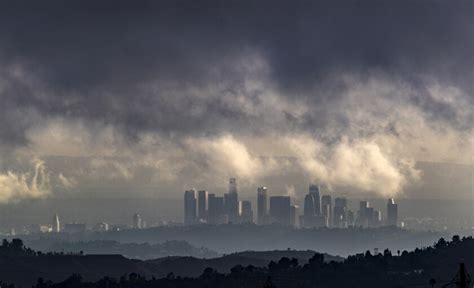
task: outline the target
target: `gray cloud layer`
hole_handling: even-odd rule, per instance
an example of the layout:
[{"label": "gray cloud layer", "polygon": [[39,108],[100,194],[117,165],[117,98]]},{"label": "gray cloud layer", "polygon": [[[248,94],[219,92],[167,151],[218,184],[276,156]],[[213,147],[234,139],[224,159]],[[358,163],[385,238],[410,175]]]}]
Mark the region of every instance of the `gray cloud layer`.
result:
[{"label": "gray cloud layer", "polygon": [[410,182],[420,178],[412,163],[418,160],[468,162],[473,143],[474,71],[474,3],[470,1],[264,1],[95,1],[16,1],[0,4],[0,121],[0,142],[4,156],[1,166],[4,171],[22,170],[19,158],[67,157],[79,161],[72,166],[60,161],[44,161],[63,186],[108,186],[118,182],[133,188],[141,182],[181,192],[182,178],[191,179],[184,185],[214,185],[215,178],[236,175],[254,184],[264,179],[296,171],[309,181],[316,179],[332,186],[338,185],[390,195],[400,192]]}]

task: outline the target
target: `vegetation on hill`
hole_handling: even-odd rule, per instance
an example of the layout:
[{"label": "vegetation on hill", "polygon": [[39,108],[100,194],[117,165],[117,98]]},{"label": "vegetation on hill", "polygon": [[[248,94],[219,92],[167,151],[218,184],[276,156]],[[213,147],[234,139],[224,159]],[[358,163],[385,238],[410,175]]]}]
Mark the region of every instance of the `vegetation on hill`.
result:
[{"label": "vegetation on hill", "polygon": [[230,273],[220,273],[211,268],[206,268],[200,276],[192,278],[175,276],[172,272],[162,279],[146,277],[136,273],[130,273],[117,279],[106,277],[94,282],[86,281],[79,275],[74,275],[62,282],[54,283],[39,278],[35,288],[68,288],[73,287],[106,288],[189,287],[224,287],[228,288],[239,287],[362,287],[440,287],[452,281],[456,274],[459,264],[462,260],[468,269],[468,273],[472,274],[474,265],[474,241],[473,237],[461,238],[455,235],[450,242],[442,238],[432,246],[408,251],[394,251],[386,250],[381,253],[373,254],[368,251],[363,254],[358,254],[348,257],[344,262],[325,262],[323,254],[315,253],[305,265],[300,264],[296,258],[291,259],[286,257],[282,258],[278,261],[272,261],[265,267],[261,267],[237,265],[231,269]]}]

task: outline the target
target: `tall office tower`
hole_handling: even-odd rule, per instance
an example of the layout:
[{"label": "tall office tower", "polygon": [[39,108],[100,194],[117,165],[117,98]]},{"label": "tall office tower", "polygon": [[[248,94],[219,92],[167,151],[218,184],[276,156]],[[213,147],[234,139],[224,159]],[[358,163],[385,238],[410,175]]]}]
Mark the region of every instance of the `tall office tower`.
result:
[{"label": "tall office tower", "polygon": [[209,194],[208,195],[208,204],[207,219],[208,223],[213,224],[217,224],[217,219],[218,215],[217,210],[217,203],[215,194],[211,193]]},{"label": "tall office tower", "polygon": [[230,178],[229,180],[228,193],[224,195],[224,201],[225,213],[228,217],[228,221],[234,223],[238,223],[239,219],[239,207],[238,192],[236,178]]},{"label": "tall office tower", "polygon": [[270,197],[270,218],[272,223],[277,223],[288,226],[292,223],[290,223],[291,217],[291,204],[290,197],[288,196],[274,196]]},{"label": "tall office tower", "polygon": [[229,179],[229,183],[228,192],[229,194],[238,193],[236,178],[231,178]]},{"label": "tall office tower", "polygon": [[369,207],[365,209],[365,213],[366,221],[365,223],[364,221],[365,227],[373,227],[375,222],[375,218],[374,220],[375,214],[375,209],[373,207]]},{"label": "tall office tower", "polygon": [[220,224],[227,223],[226,217],[224,209],[224,198],[222,197],[216,197],[215,194],[208,194],[208,222],[215,225]]},{"label": "tall office tower", "polygon": [[330,195],[323,195],[321,199],[322,216],[323,215],[325,215],[328,220],[329,225],[332,225],[333,221],[332,220],[332,200]]},{"label": "tall office tower", "polygon": [[236,193],[226,193],[228,194],[224,194],[224,201],[225,213],[228,217],[228,221],[232,223],[238,223],[239,219],[239,205],[238,194]]},{"label": "tall office tower", "polygon": [[398,224],[398,205],[395,203],[393,198],[391,198],[388,200],[387,209],[387,225],[392,226],[397,226]]},{"label": "tall office tower", "polygon": [[257,224],[261,225],[266,224],[267,214],[267,188],[262,186],[263,187],[258,187],[257,192]]},{"label": "tall office tower", "polygon": [[335,199],[335,205],[333,206],[339,206],[348,208],[347,207],[347,199],[344,197],[339,197]]},{"label": "tall office tower", "polygon": [[370,207],[370,205],[368,201],[360,201],[359,205],[358,220],[358,224],[362,226],[367,227],[369,223],[369,218],[373,217],[372,216],[372,211],[368,211]]},{"label": "tall office tower", "polygon": [[320,216],[324,217],[326,219],[328,226],[327,224],[328,228],[331,224],[332,225],[332,217],[331,218],[332,214],[331,207],[329,204],[322,204],[321,209],[322,207],[322,214]]},{"label": "tall office tower", "polygon": [[314,198],[312,194],[307,194],[305,197],[304,201],[303,214],[303,225],[305,228],[309,228],[314,227],[315,210],[314,203]]},{"label": "tall office tower", "polygon": [[345,218],[347,217],[346,215],[346,211],[345,207],[341,206],[334,206],[333,219],[333,223],[334,227],[340,228],[344,228],[347,226]]},{"label": "tall office tower", "polygon": [[197,218],[196,211],[197,213],[196,204],[196,190],[192,189],[194,190],[189,190],[185,191],[184,198],[184,224],[187,225],[194,224],[196,221],[196,216]]},{"label": "tall office tower", "polygon": [[347,227],[347,199],[343,197],[339,197],[335,199],[335,203],[333,211],[333,225],[336,227],[343,228]]},{"label": "tall office tower", "polygon": [[374,208],[372,216],[370,220],[371,221],[369,225],[371,226],[369,227],[379,227],[381,224],[382,217],[381,216],[381,212],[379,210],[375,210]]},{"label": "tall office tower", "polygon": [[133,228],[136,229],[141,229],[142,227],[142,221],[141,216],[137,213],[136,212],[133,216]]},{"label": "tall office tower", "polygon": [[309,194],[313,196],[314,200],[315,214],[317,215],[321,215],[321,204],[320,189],[319,185],[310,184],[309,187]]},{"label": "tall office tower", "polygon": [[355,219],[354,212],[351,210],[347,210],[346,214],[347,216],[347,225],[350,227],[354,227],[355,223]]},{"label": "tall office tower", "polygon": [[207,221],[208,200],[208,192],[204,190],[200,190],[202,191],[198,191],[198,220],[203,221]]},{"label": "tall office tower", "polygon": [[241,222],[244,223],[253,223],[253,215],[252,206],[250,201],[242,201],[241,204]]},{"label": "tall office tower", "polygon": [[53,219],[52,228],[52,232],[56,232],[57,233],[61,231],[60,224],[60,222],[58,214],[55,214]]}]

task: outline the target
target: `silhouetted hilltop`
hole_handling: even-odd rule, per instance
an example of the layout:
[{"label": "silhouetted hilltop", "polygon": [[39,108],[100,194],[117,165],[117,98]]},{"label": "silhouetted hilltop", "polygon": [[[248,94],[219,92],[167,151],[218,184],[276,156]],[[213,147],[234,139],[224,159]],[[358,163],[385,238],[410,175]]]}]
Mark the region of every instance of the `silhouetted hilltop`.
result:
[{"label": "silhouetted hilltop", "polygon": [[[290,258],[296,258],[300,264],[306,264],[309,260],[317,252],[312,250],[274,250],[272,251],[247,251],[239,252],[227,255],[223,258],[230,258],[237,257],[258,259],[268,261],[277,261],[280,259],[285,257]],[[325,253],[324,252],[325,262],[335,261],[339,262],[344,261],[344,257],[335,256]]]},{"label": "silhouetted hilltop", "polygon": [[[241,264],[233,267],[228,274],[220,273],[212,268],[207,268],[197,277],[192,278],[176,276],[173,272],[162,278],[150,278],[145,274],[131,273],[125,277],[115,278],[105,277],[96,282],[88,282],[80,276],[74,275],[63,282],[55,284],[41,279],[35,288],[100,287],[116,288],[181,287],[223,287],[227,288],[248,287],[300,287],[362,287],[366,288],[393,287],[441,287],[447,284],[462,281],[467,285],[470,279],[467,274],[474,274],[474,238],[461,238],[455,235],[450,242],[440,238],[432,247],[418,248],[410,252],[385,250],[374,255],[369,252],[354,255],[342,262],[325,262],[323,254],[315,253],[306,264],[302,265],[296,258],[291,259],[286,257],[282,258],[278,261],[272,261],[265,267],[246,266]],[[172,258],[154,260],[163,264],[174,263]],[[147,261],[148,266],[153,268],[153,261]],[[459,265],[462,258],[465,264]]]},{"label": "silhouetted hilltop", "polygon": [[[175,276],[190,277],[197,277],[207,268],[211,268],[220,273],[229,273],[233,267],[240,265],[244,266],[265,267],[272,261],[278,261],[284,257],[297,259],[299,263],[304,264],[317,252],[309,250],[304,251],[290,250],[281,251],[275,250],[273,251],[247,251],[235,253],[216,258],[208,259],[200,259],[192,257],[168,257],[146,261],[146,263],[151,264],[150,270],[152,268],[156,275],[167,275],[172,272]],[[325,261],[343,261],[345,258],[324,254]]]},{"label": "silhouetted hilltop", "polygon": [[[241,252],[210,259],[203,259],[192,257],[166,257],[148,261],[132,260],[120,255],[87,255],[86,251],[77,251],[73,248],[69,251],[63,250],[59,252],[37,252],[24,246],[20,239],[14,239],[10,242],[4,241],[0,249],[0,281],[20,285],[25,287],[33,285],[39,277],[57,282],[62,281],[72,274],[80,274],[85,281],[95,281],[106,276],[115,278],[132,273],[136,273],[148,277],[164,277],[171,273],[177,276],[188,277],[198,277],[207,267],[222,273],[230,273],[232,268],[239,265],[258,267],[265,267],[272,261],[277,261],[283,257],[299,259],[300,263],[306,263],[316,252],[308,250],[304,251],[289,250],[281,251],[265,251],[261,252],[249,251]],[[82,244],[78,247],[97,247],[102,248],[109,242],[94,242],[90,245],[86,243],[71,243],[72,247]],[[344,259],[326,254],[327,259],[339,261]],[[148,247],[153,247],[153,245],[143,244],[127,244]],[[112,250],[115,242],[110,242]],[[59,246],[64,248],[70,246]]]}]

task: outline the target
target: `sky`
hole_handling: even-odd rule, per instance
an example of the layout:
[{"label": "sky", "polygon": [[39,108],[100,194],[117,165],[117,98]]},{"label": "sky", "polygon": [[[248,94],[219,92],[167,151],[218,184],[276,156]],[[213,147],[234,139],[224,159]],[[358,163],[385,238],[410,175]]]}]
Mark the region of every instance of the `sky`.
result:
[{"label": "sky", "polygon": [[[223,194],[229,177],[236,177],[243,195],[254,195],[257,186],[267,185],[277,193],[301,196],[310,182],[321,183],[330,194],[342,191],[350,196],[369,195],[380,197],[438,197],[442,194],[468,198],[473,194],[474,107],[474,1],[403,0],[399,1],[309,1],[251,0],[99,1],[28,1],[0,2],[0,204],[35,198],[74,197],[182,197],[183,190],[195,188]],[[426,163],[447,163],[450,173],[426,174]],[[438,190],[439,183],[453,184]]]}]

